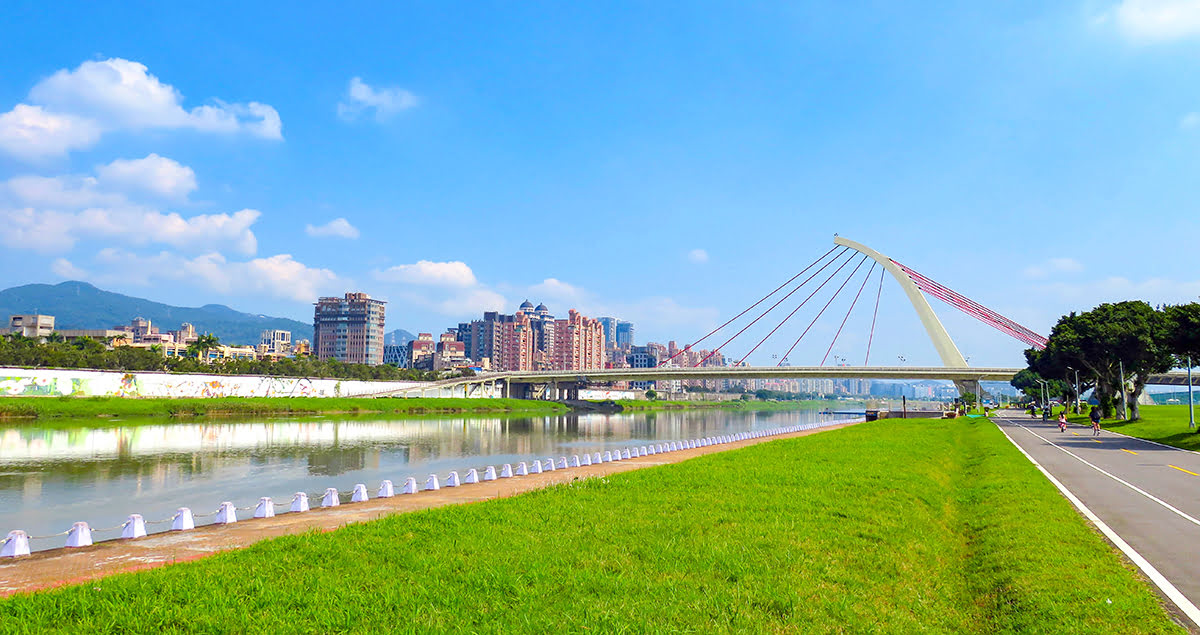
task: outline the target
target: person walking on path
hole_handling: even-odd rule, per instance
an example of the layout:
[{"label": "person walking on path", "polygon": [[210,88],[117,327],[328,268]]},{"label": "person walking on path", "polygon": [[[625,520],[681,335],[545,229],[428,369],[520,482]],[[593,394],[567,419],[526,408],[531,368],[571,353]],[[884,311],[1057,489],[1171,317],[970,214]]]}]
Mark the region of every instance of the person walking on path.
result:
[{"label": "person walking on path", "polygon": [[1065,411],[1059,414],[1058,420],[1058,424],[1061,432],[1065,432],[1067,425],[1067,420]]},{"label": "person walking on path", "polygon": [[1100,427],[1101,415],[1098,407],[1092,407],[1090,414],[1090,419],[1092,423],[1093,432],[1093,436],[1100,436]]}]

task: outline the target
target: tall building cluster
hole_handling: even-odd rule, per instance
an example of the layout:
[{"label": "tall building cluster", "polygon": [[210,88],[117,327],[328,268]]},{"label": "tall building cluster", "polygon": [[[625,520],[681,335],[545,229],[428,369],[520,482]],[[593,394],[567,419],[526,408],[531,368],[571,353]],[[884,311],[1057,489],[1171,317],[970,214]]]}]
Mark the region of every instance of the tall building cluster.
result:
[{"label": "tall building cluster", "polygon": [[313,348],[319,360],[334,359],[346,363],[377,365],[383,364],[384,348],[385,302],[371,298],[367,293],[347,293],[342,297],[322,297],[315,303]]}]

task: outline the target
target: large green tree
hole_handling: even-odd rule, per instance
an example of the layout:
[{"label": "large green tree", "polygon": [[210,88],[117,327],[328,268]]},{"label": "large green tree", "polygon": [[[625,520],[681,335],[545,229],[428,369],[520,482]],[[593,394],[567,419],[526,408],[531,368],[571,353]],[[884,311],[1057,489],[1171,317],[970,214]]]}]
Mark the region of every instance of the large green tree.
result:
[{"label": "large green tree", "polygon": [[[1165,314],[1141,300],[1102,304],[1087,312],[1070,314],[1061,318],[1052,330],[1045,350],[1027,355],[1031,370],[1042,375],[1062,376],[1066,368],[1075,368],[1094,382],[1095,392],[1106,417],[1113,416],[1113,394],[1124,394],[1128,397],[1129,419],[1141,419],[1137,402],[1143,391],[1150,374],[1164,372],[1173,365],[1174,358],[1167,340],[1168,320]],[[1120,370],[1123,364],[1127,386],[1120,386]]]},{"label": "large green tree", "polygon": [[1163,307],[1166,320],[1166,337],[1167,345],[1172,353],[1177,356],[1179,365],[1183,366],[1200,364],[1200,303],[1193,303]]}]

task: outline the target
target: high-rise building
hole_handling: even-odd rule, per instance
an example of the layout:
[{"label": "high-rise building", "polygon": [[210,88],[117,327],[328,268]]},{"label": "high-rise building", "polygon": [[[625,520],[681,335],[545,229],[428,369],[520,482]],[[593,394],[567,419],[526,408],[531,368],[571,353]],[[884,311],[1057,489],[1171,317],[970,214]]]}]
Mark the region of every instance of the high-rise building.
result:
[{"label": "high-rise building", "polygon": [[[269,353],[277,355],[288,355],[292,353],[291,331],[271,329],[262,331],[260,337],[260,350]],[[190,328],[191,325],[184,325]]]},{"label": "high-rise building", "polygon": [[628,350],[633,346],[634,338],[634,328],[631,322],[624,321],[617,321],[615,329],[615,344],[617,348],[624,350]]},{"label": "high-rise building", "polygon": [[555,321],[554,339],[551,360],[552,368],[558,370],[585,370],[600,369],[604,366],[603,330],[600,322],[582,315],[572,308],[567,319]]},{"label": "high-rise building", "polygon": [[366,293],[347,293],[343,298],[333,297],[321,297],[315,305],[314,320],[314,346],[318,359],[336,359],[343,362],[376,365],[383,364],[383,354],[385,313],[383,301],[372,299]]},{"label": "high-rise building", "polygon": [[603,330],[604,346],[606,350],[610,350],[616,348],[616,327],[618,320],[614,317],[600,317],[596,320],[601,324]]}]

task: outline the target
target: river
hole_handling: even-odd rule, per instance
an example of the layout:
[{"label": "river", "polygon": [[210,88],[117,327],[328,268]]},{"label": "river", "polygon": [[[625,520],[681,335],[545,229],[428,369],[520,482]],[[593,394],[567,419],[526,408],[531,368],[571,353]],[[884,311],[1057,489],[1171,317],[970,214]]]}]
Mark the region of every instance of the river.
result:
[{"label": "river", "polygon": [[[0,538],[15,528],[37,538],[30,543],[33,550],[63,546],[64,537],[56,536],[77,521],[88,521],[97,541],[120,536],[120,525],[133,512],[152,522],[170,518],[178,507],[191,507],[198,525],[212,521],[210,514],[225,500],[241,507],[254,505],[263,495],[272,497],[279,512],[286,510],[294,492],[307,492],[314,507],[327,487],[346,492],[363,482],[373,498],[381,480],[392,479],[398,492],[408,476],[423,482],[430,472],[440,474],[495,465],[616,449],[660,441],[679,440],[843,419],[809,410],[754,412],[698,410],[621,414],[570,414],[538,417],[452,416],[432,418],[395,418],[330,416],[250,421],[208,420],[163,423],[118,421],[0,426]],[[150,533],[169,529],[169,523],[149,524]]]}]

